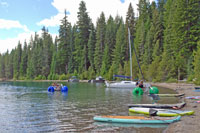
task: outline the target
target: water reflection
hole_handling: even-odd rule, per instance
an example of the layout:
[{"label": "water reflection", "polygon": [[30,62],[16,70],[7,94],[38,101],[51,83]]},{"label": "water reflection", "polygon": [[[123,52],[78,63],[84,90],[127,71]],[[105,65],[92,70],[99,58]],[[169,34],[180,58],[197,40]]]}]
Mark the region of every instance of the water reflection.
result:
[{"label": "water reflection", "polygon": [[[0,116],[2,119],[0,122],[0,131],[3,132],[63,132],[70,131],[74,132],[78,131],[83,132],[103,131],[107,132],[122,131],[126,131],[128,132],[137,130],[138,131],[147,131],[146,128],[142,128],[137,129],[136,125],[133,125],[126,127],[126,125],[121,126],[119,125],[96,125],[93,120],[93,117],[97,115],[129,115],[128,108],[127,104],[140,103],[150,103],[154,102],[151,98],[146,95],[140,96],[132,96],[132,90],[128,89],[117,89],[105,88],[104,84],[78,83],[63,83],[63,85],[67,85],[69,89],[68,93],[56,92],[47,92],[47,89],[51,82],[5,82],[0,84],[0,91],[1,89],[0,98],[0,109],[1,111]],[[163,131],[162,128],[152,130],[150,126],[148,131]],[[176,99],[172,99],[171,103],[172,102],[176,101]]]}]

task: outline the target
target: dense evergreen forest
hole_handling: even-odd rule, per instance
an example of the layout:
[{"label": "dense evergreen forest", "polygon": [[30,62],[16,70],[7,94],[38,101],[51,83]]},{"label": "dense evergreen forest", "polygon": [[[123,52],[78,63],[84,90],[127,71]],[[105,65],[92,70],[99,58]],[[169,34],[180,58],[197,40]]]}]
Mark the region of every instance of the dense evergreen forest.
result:
[{"label": "dense evergreen forest", "polygon": [[[177,79],[186,79],[189,81],[195,81],[195,83],[200,84],[200,0],[158,0],[149,4],[148,0],[139,0],[138,7],[139,17],[135,17],[134,9],[130,3],[127,12],[125,21],[118,15],[114,17],[105,18],[104,12],[102,12],[97,20],[96,24],[93,24],[91,19],[88,14],[85,1],[81,1],[79,5],[78,20],[75,25],[71,25],[65,12],[59,28],[59,35],[54,40],[46,27],[42,27],[42,34],[40,37],[36,32],[30,39],[30,43],[24,42],[19,42],[17,47],[11,51],[0,54],[0,79],[38,80],[42,79],[57,80],[62,80],[70,78],[73,74],[81,79],[92,79],[100,75],[109,80],[113,80],[113,75],[116,74],[130,76],[129,46],[128,43],[128,28],[129,26],[132,38],[132,47],[134,45],[140,65],[144,75],[145,80],[152,81],[170,81],[177,81]],[[133,79],[142,78],[136,59],[134,52],[132,54]]]}]

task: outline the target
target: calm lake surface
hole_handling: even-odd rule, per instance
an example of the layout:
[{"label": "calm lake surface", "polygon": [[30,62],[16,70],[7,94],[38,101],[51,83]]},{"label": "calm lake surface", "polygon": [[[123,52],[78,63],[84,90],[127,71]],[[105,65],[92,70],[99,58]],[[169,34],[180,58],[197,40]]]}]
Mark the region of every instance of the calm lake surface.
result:
[{"label": "calm lake surface", "polygon": [[[97,115],[129,115],[127,104],[138,103],[175,103],[179,102],[179,98],[163,98],[158,100],[154,100],[150,97],[145,95],[141,96],[132,96],[132,90],[128,89],[116,89],[106,88],[103,84],[81,83],[63,83],[63,85],[67,85],[69,89],[68,93],[55,92],[53,93],[47,92],[47,88],[51,85],[51,82],[0,82],[0,119],[1,117],[0,126],[0,132],[17,132],[65,132],[69,131],[74,132],[139,132],[161,132],[166,129],[167,125],[154,125],[132,124],[114,124],[94,122],[93,117]],[[171,90],[162,88],[159,88],[160,93],[176,93]]]}]

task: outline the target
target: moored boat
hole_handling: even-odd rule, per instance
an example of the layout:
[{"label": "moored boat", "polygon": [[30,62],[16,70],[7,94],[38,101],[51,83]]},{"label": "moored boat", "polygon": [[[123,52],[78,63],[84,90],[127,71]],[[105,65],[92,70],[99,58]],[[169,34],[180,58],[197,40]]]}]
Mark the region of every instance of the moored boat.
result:
[{"label": "moored boat", "polygon": [[136,82],[134,81],[126,81],[114,82],[110,82],[110,83],[107,81],[105,81],[106,86],[109,88],[135,88],[136,86]]},{"label": "moored boat", "polygon": [[103,77],[99,76],[97,77],[96,78],[96,79],[89,80],[88,82],[95,83],[104,83],[105,81]]}]

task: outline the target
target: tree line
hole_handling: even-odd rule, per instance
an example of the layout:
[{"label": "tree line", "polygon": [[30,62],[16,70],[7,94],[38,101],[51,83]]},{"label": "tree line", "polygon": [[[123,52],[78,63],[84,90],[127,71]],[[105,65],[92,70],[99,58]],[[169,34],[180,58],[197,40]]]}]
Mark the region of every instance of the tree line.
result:
[{"label": "tree line", "polygon": [[[79,5],[78,20],[73,26],[68,20],[66,10],[59,29],[59,34],[54,40],[46,27],[42,27],[42,34],[40,37],[36,32],[30,39],[29,44],[25,40],[22,48],[22,42],[19,42],[17,47],[0,55],[0,78],[4,79],[37,80],[43,79],[56,80],[68,79],[73,75],[77,76],[81,79],[92,79],[100,75],[109,80],[113,80],[113,75],[116,74],[130,76],[130,70],[128,32],[128,26],[132,37],[132,49],[134,44],[134,46],[145,80],[152,81],[177,81],[177,79],[186,79],[189,81],[195,80],[195,83],[200,84],[200,5],[199,0],[158,0],[149,4],[148,0],[139,0],[138,7],[139,17],[135,17],[134,10],[130,2],[127,12],[125,22],[119,14],[114,17],[110,16],[106,19],[103,11],[99,16],[95,25],[92,22],[87,10],[85,1],[81,1]],[[142,78],[137,62],[136,55],[132,53],[133,70],[132,74],[134,79],[138,78]]]}]

